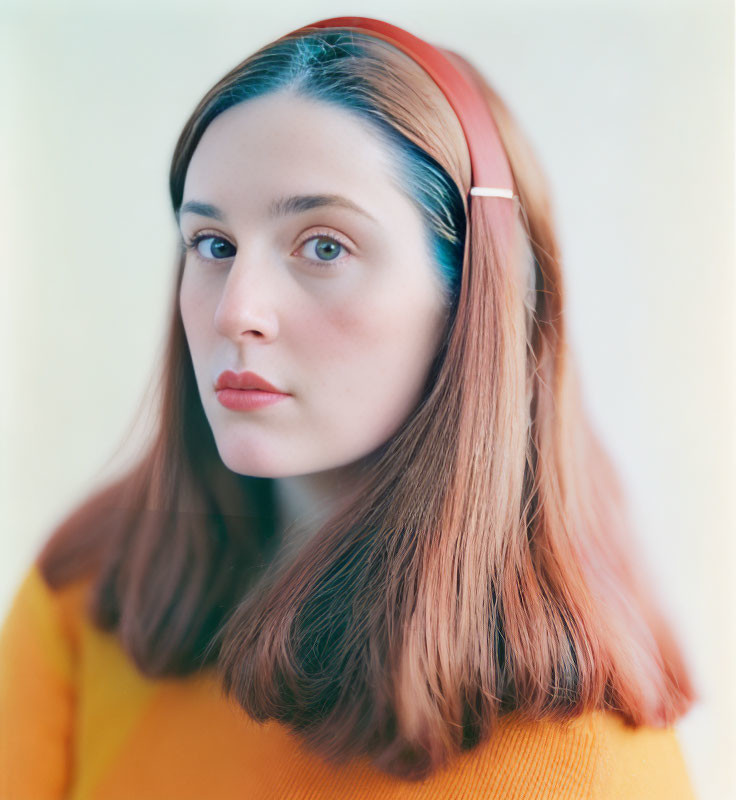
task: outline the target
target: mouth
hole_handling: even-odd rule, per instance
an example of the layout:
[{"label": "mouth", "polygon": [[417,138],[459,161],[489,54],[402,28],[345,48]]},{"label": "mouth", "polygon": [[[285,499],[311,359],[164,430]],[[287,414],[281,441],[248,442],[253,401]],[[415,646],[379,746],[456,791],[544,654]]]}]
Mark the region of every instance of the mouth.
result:
[{"label": "mouth", "polygon": [[245,371],[238,373],[231,370],[226,370],[219,375],[215,385],[215,390],[255,391],[283,396],[288,396],[288,393],[283,392],[264,378],[256,373],[251,371]]},{"label": "mouth", "polygon": [[225,370],[219,376],[215,384],[215,391],[219,402],[225,407],[234,411],[246,411],[259,409],[272,405],[288,398],[290,394],[282,391],[257,373],[250,371],[235,372],[231,370]]},{"label": "mouth", "polygon": [[259,389],[239,389],[227,387],[217,390],[216,394],[218,401],[225,407],[231,410],[240,411],[244,411],[257,409],[272,405],[288,398],[290,395],[283,393],[266,391]]}]

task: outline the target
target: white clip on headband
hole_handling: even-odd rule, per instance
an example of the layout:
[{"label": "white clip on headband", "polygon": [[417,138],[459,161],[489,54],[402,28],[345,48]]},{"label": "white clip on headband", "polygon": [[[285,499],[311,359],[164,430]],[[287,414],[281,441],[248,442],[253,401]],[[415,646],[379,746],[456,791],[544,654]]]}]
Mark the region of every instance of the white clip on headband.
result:
[{"label": "white clip on headband", "polygon": [[471,195],[502,197],[510,199],[514,198],[513,190],[509,189],[485,187],[473,186],[470,190]]}]

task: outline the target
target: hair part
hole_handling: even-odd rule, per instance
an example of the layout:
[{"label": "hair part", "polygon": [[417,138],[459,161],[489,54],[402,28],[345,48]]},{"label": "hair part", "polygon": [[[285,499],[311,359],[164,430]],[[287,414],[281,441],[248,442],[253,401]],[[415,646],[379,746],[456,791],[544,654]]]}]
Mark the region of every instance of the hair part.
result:
[{"label": "hair part", "polygon": [[632,724],[672,724],[696,698],[679,646],[638,568],[626,500],[615,470],[589,421],[566,337],[560,257],[545,180],[529,147],[502,100],[467,62],[491,109],[511,164],[523,217],[520,230],[527,249],[518,266],[503,262],[488,220],[466,205],[471,165],[459,121],[437,86],[415,61],[383,41],[353,31],[323,30],[283,38],[259,50],[224,76],[198,104],[178,140],[170,172],[172,206],[179,210],[188,163],[207,125],[227,107],[284,89],[350,109],[386,138],[397,157],[397,182],[423,212],[433,255],[453,306],[445,339],[432,366],[423,398],[397,433],[366,460],[363,484],[300,550],[287,553],[276,540],[273,480],[234,474],[223,465],[202,409],[177,302],[183,259],[171,305],[160,399],[160,422],[148,450],[124,476],[99,490],[57,527],[38,560],[52,587],[87,574],[91,580],[89,615],[101,629],[116,632],[126,652],[146,676],[186,675],[207,667],[216,669],[227,692],[256,720],[277,719],[301,735],[315,751],[334,764],[367,755],[379,769],[409,779],[422,778],[491,735],[504,713],[563,719],[600,708],[618,711]]}]

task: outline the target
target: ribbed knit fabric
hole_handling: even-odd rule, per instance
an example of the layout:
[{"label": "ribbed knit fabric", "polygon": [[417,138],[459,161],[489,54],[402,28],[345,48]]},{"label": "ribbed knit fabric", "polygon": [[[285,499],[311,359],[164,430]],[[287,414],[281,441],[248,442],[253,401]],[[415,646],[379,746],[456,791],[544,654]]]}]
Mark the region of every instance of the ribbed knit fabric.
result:
[{"label": "ribbed knit fabric", "polygon": [[84,581],[51,592],[35,564],[27,571],[0,632],[0,800],[293,800],[497,800],[547,800],[558,799],[693,800],[694,796],[675,729],[627,728],[617,715],[598,711],[564,723],[523,722],[511,715],[491,739],[418,784],[386,776],[361,759],[336,768],[307,751],[299,739],[274,720],[261,725],[248,717],[237,704],[224,699],[212,672],[184,679],[150,680],[141,675],[123,652],[116,638],[89,625],[83,613]]}]

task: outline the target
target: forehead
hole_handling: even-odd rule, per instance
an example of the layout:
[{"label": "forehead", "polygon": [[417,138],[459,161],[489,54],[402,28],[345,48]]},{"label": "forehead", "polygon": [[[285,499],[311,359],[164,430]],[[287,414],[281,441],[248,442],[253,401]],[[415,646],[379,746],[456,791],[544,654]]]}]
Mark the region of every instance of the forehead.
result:
[{"label": "forehead", "polygon": [[393,153],[370,125],[352,112],[337,106],[288,92],[280,92],[238,104],[217,116],[205,131],[193,154],[186,175],[183,198],[209,199],[216,192],[219,202],[267,202],[270,197],[295,192],[335,192],[362,199],[362,204],[374,204],[378,209],[385,202],[396,202],[397,178]]}]

